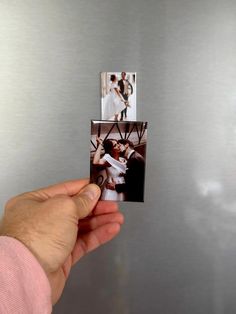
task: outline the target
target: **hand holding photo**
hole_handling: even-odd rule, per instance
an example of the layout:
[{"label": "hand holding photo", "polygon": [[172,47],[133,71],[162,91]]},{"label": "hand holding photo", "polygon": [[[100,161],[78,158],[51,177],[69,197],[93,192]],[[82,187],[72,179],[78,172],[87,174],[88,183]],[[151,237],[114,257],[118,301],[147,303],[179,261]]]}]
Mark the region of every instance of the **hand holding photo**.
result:
[{"label": "hand holding photo", "polygon": [[90,156],[91,160],[90,175],[90,180],[100,186],[102,191],[101,198],[102,200],[125,201],[144,202],[145,166],[146,145],[147,137],[147,122],[121,122],[97,121],[91,121],[91,145]]}]

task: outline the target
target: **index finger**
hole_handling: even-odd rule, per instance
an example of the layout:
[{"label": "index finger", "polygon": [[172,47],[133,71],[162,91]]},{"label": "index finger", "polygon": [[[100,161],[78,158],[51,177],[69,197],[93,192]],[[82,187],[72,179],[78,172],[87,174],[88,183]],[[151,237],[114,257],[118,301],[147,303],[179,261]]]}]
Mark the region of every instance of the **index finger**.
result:
[{"label": "index finger", "polygon": [[117,202],[111,201],[99,201],[96,206],[94,210],[93,209],[93,214],[95,215],[99,215],[104,214],[117,212],[119,209]]},{"label": "index finger", "polygon": [[38,193],[45,199],[51,198],[57,195],[62,195],[73,196],[79,193],[82,188],[86,186],[89,182],[89,179],[85,178],[87,179],[73,180],[67,181],[53,185],[37,190],[37,194]]}]

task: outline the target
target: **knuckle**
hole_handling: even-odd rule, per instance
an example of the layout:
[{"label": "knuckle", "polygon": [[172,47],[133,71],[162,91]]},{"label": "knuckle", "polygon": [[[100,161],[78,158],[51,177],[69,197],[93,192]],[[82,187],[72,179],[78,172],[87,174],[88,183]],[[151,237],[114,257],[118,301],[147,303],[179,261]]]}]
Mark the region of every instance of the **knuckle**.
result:
[{"label": "knuckle", "polygon": [[73,212],[76,211],[76,205],[74,201],[71,197],[65,195],[61,195],[54,198],[54,200],[59,206],[56,206],[62,209],[60,210],[65,211],[67,212],[69,211]]},{"label": "knuckle", "polygon": [[5,207],[5,211],[9,211],[16,207],[16,204],[18,208],[23,204],[24,204],[27,199],[28,199],[29,193],[27,192],[20,194],[11,198],[6,202]]},{"label": "knuckle", "polygon": [[88,204],[88,202],[86,198],[82,197],[81,197],[77,199],[77,204],[80,209],[84,209],[87,208]]},{"label": "knuckle", "polygon": [[90,201],[85,197],[81,197],[77,198],[76,202],[79,214],[80,217],[82,218],[88,215],[90,206]]},{"label": "knuckle", "polygon": [[63,206],[68,208],[72,208],[76,205],[75,204],[72,198],[71,198],[67,196],[62,196],[60,200]]},{"label": "knuckle", "polygon": [[8,212],[17,202],[18,198],[17,197],[13,197],[11,198],[6,202],[4,210],[6,211],[4,212]]}]

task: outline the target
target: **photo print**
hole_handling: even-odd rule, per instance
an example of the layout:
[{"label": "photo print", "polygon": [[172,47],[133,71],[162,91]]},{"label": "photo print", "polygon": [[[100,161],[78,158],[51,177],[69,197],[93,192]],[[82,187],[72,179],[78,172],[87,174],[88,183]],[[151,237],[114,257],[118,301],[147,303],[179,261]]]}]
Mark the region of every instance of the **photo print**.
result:
[{"label": "photo print", "polygon": [[136,72],[102,72],[101,75],[101,120],[122,121],[136,121]]},{"label": "photo print", "polygon": [[90,181],[100,186],[102,192],[101,197],[102,200],[144,202],[145,169],[146,157],[147,131],[147,122],[139,122],[134,121],[130,122],[98,121],[91,121],[91,125],[90,172]]}]

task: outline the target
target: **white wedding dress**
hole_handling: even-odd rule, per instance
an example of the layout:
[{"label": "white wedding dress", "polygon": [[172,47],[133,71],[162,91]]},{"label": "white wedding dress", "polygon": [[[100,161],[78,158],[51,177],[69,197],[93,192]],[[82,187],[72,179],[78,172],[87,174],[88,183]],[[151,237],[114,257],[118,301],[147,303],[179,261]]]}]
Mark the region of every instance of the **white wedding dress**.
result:
[{"label": "white wedding dress", "polygon": [[110,183],[121,184],[125,183],[124,174],[125,176],[126,170],[126,162],[124,158],[120,158],[119,161],[113,158],[108,154],[105,154],[102,159],[107,161],[111,166],[106,168],[107,177],[105,185],[103,190],[102,193],[101,199],[103,200],[124,201],[125,198],[124,193],[119,193],[115,191],[117,190],[111,190],[106,188],[106,183]]},{"label": "white wedding dress", "polygon": [[117,94],[115,90],[115,89],[119,89],[118,85],[115,83],[111,83],[108,95],[105,97],[104,102],[104,106],[102,119],[107,120],[108,120],[114,119],[114,116],[119,114],[126,106],[125,106],[124,102],[122,102],[120,98]]}]

